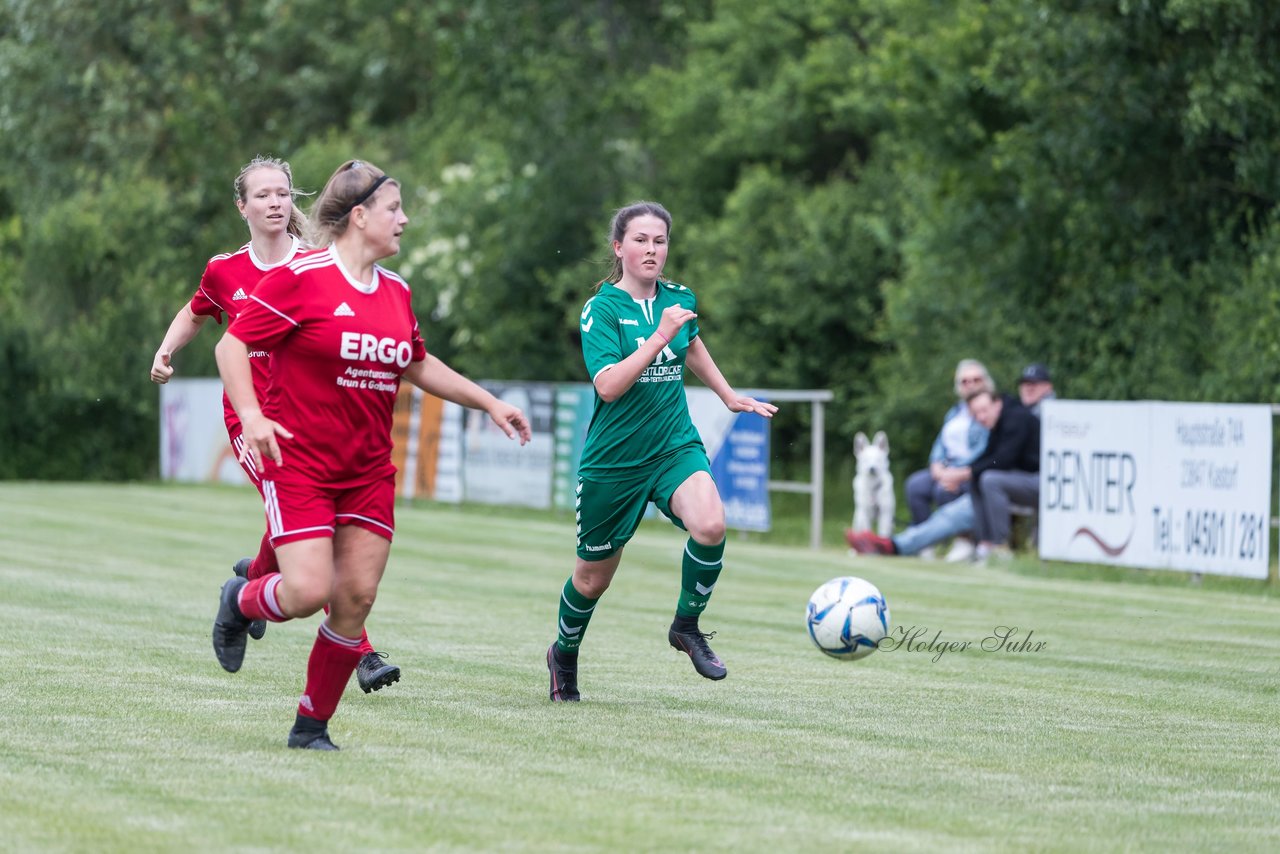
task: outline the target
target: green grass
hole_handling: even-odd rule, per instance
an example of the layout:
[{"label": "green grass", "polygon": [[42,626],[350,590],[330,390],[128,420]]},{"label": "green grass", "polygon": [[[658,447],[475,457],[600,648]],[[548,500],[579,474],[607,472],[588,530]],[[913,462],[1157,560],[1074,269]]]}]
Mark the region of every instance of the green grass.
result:
[{"label": "green grass", "polygon": [[[369,632],[403,669],[402,682],[367,697],[352,684],[330,728],[342,752],[328,755],[284,749],[317,619],[271,626],[236,676],[221,672],[210,651],[209,631],[220,583],[260,535],[260,513],[251,491],[212,487],[7,484],[0,488],[0,782],[0,849],[7,851],[600,851],[1276,850],[1280,845],[1280,603],[1267,585],[1232,590],[1076,576],[1028,561],[993,570],[730,540],[723,579],[704,622],[731,674],[720,684],[701,680],[664,637],[676,596],[680,536],[659,524],[643,528],[588,632],[581,665],[582,705],[553,707],[547,700],[544,652],[553,635],[557,596],[573,560],[569,520],[491,508],[405,507]],[[894,624],[974,645],[965,651],[883,650],[858,663],[831,661],[812,648],[803,627],[803,605],[818,583],[842,573],[871,578],[889,599]],[[1039,652],[982,651],[977,644],[1003,624],[1046,644]]]}]

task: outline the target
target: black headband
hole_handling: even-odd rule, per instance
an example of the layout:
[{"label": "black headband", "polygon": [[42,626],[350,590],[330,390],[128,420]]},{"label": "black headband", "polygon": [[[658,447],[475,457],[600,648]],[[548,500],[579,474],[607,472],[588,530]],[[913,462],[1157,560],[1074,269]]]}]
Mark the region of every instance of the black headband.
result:
[{"label": "black headband", "polygon": [[371,186],[345,208],[339,219],[348,215],[353,211],[355,207],[360,205],[367,201],[378,189],[381,185],[389,179],[388,175],[384,174],[373,182]]}]

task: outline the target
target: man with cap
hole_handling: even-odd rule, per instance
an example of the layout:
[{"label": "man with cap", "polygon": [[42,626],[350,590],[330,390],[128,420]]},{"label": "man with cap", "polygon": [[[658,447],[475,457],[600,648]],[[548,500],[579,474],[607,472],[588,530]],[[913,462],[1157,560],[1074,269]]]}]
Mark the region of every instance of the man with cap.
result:
[{"label": "man with cap", "polygon": [[1046,367],[1040,363],[1032,363],[1023,370],[1018,383],[1019,397],[1022,404],[1038,417],[1040,416],[1040,404],[1043,400],[1056,398],[1051,376]]}]

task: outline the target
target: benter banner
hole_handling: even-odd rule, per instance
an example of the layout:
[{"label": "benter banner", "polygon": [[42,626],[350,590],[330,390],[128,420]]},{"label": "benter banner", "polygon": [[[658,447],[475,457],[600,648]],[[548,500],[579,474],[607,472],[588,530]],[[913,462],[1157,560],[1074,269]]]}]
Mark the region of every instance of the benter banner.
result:
[{"label": "benter banner", "polygon": [[1255,405],[1051,400],[1042,404],[1041,476],[1039,546],[1043,558],[1264,578],[1268,576],[1272,446],[1272,417],[1269,405]]}]

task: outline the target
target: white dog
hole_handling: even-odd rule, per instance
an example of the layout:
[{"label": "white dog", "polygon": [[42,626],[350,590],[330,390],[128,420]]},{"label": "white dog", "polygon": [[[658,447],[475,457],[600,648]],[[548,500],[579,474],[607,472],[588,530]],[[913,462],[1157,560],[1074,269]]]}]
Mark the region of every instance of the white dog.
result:
[{"label": "white dog", "polygon": [[854,451],[856,462],[856,473],[852,482],[854,505],[852,527],[854,531],[873,530],[882,537],[892,537],[896,502],[894,490],[894,480],[889,468],[889,444],[886,434],[879,430],[870,442],[862,431],[857,433],[854,442]]}]

